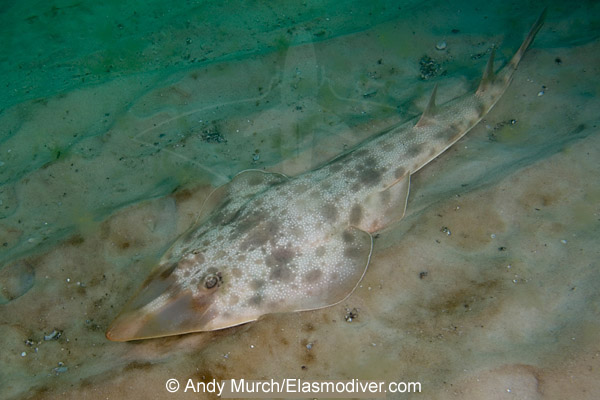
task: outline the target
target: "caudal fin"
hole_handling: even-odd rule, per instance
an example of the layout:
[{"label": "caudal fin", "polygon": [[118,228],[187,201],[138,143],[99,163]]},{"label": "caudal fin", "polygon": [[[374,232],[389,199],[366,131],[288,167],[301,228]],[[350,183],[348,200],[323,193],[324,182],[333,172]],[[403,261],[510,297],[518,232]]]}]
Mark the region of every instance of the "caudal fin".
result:
[{"label": "caudal fin", "polygon": [[546,8],[545,8],[534,24],[520,47],[511,60],[502,70],[495,74],[493,65],[495,49],[493,48],[481,81],[477,91],[477,95],[481,95],[487,91],[491,86],[499,85],[505,89],[510,83],[512,76],[516,69],[524,54],[533,41],[536,35],[543,25],[547,10]]},{"label": "caudal fin", "polygon": [[544,9],[532,27],[528,34],[526,38],[507,66],[507,68],[514,70],[516,69],[524,54],[533,41],[536,35],[541,28],[544,22],[547,12],[547,8]]}]

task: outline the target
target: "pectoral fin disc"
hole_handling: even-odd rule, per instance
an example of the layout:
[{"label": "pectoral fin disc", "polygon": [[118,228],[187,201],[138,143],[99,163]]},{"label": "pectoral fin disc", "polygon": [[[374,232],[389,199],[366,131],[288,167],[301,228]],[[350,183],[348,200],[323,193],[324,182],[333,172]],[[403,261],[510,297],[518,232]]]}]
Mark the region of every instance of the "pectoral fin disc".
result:
[{"label": "pectoral fin disc", "polygon": [[[348,227],[316,244],[311,249],[296,257],[288,267],[292,276],[286,277],[288,282],[278,282],[278,279],[272,279],[263,289],[262,295],[264,299],[281,299],[277,301],[265,304],[265,313],[299,311],[322,308],[341,302],[353,292],[365,273],[370,259],[372,248],[372,238],[370,234],[354,227]],[[288,295],[281,296],[282,291]]]},{"label": "pectoral fin disc", "polygon": [[215,189],[206,200],[202,208],[200,220],[196,222],[198,226],[209,220],[218,219],[221,224],[227,223],[243,205],[256,196],[273,186],[286,182],[290,179],[283,174],[273,173],[268,173],[257,170],[247,170],[239,173],[228,183]]}]

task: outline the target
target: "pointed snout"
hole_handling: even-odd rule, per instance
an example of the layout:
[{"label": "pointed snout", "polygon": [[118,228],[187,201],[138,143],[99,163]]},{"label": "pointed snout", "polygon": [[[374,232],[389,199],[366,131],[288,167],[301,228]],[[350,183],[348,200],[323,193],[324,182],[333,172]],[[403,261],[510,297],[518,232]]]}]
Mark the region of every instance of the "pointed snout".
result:
[{"label": "pointed snout", "polygon": [[[112,341],[126,341],[160,337],[187,333],[198,329],[198,324],[194,317],[197,313],[201,315],[206,313],[209,305],[203,309],[197,307],[194,303],[191,291],[187,290],[174,296],[160,296],[148,305],[138,309],[126,307],[118,316],[109,327],[105,336]],[[132,303],[136,302],[134,297]]]},{"label": "pointed snout", "polygon": [[175,335],[197,331],[210,330],[206,328],[215,315],[213,304],[214,300],[212,293],[205,294],[199,293],[194,293],[190,287],[182,287],[176,280],[172,272],[176,267],[173,266],[159,270],[148,278],[140,290],[127,304],[122,311],[110,325],[106,332],[107,339],[119,342]]}]

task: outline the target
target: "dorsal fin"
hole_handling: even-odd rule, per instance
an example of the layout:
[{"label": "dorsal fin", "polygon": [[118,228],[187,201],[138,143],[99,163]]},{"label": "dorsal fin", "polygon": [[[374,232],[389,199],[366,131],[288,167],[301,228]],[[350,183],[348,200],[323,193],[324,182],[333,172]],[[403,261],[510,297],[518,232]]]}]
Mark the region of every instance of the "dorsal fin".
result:
[{"label": "dorsal fin", "polygon": [[435,99],[438,85],[436,83],[428,103],[421,117],[415,126],[420,127],[426,126],[431,124],[435,116],[436,107],[435,103]]},{"label": "dorsal fin", "polygon": [[484,92],[491,84],[494,80],[495,75],[494,70],[494,66],[495,46],[493,46],[491,52],[490,58],[489,58],[485,68],[483,76],[479,86],[477,90],[477,94],[478,93]]}]

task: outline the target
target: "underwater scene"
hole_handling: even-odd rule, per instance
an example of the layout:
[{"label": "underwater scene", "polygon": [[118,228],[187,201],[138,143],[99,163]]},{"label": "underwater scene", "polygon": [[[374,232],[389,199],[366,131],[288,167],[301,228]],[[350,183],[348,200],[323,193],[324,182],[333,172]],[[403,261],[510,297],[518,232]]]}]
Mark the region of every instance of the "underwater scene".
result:
[{"label": "underwater scene", "polygon": [[160,1],[26,0],[0,3],[0,395],[1,399],[178,399],[261,398],[600,399],[600,2],[386,0]]}]

